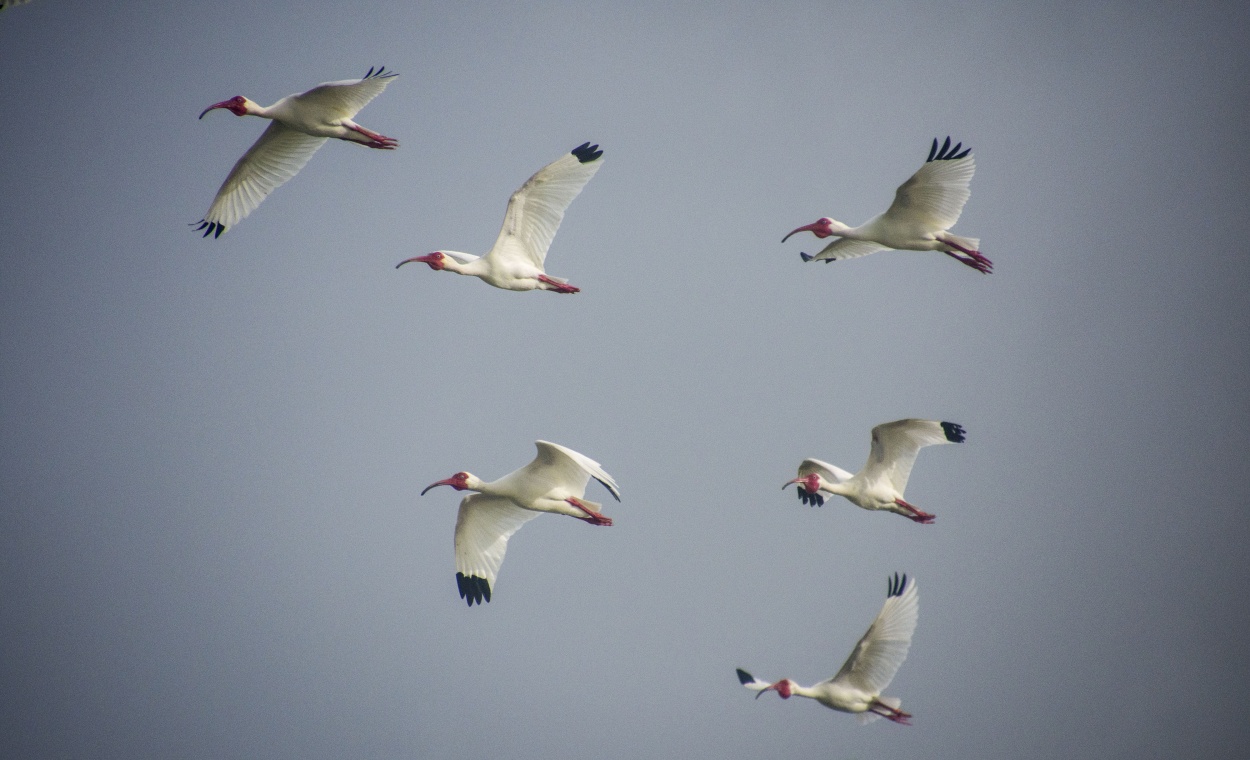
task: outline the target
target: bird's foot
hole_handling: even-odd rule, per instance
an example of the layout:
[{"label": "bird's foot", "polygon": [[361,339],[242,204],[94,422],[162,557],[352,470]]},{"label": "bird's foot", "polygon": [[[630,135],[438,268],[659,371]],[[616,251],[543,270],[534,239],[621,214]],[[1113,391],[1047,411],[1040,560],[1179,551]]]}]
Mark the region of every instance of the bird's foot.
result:
[{"label": "bird's foot", "polygon": [[369,139],[369,142],[361,143],[368,147],[376,149],[391,150],[396,148],[399,144],[397,140],[359,126],[360,125],[351,125],[349,128]]},{"label": "bird's foot", "polygon": [[565,501],[589,515],[583,518],[579,518],[593,525],[606,527],[614,525],[612,519],[600,513],[596,512],[578,499],[570,497]]},{"label": "bird's foot", "polygon": [[935,520],[935,515],[921,511],[917,508],[901,499],[896,499],[894,503],[911,513],[903,516],[922,524],[932,524]]},{"label": "bird's foot", "polygon": [[984,274],[991,274],[993,266],[992,262],[978,251],[976,251],[959,248],[959,252],[949,251],[943,252],[960,262]]},{"label": "bird's foot", "polygon": [[894,722],[904,725],[912,725],[908,720],[914,716],[899,709],[885,704],[874,698],[869,706],[869,711],[886,718]]},{"label": "bird's foot", "polygon": [[563,283],[553,279],[545,275],[540,274],[537,278],[539,281],[549,286],[547,289],[558,293],[571,294],[580,292],[580,288],[571,285],[567,283]]}]

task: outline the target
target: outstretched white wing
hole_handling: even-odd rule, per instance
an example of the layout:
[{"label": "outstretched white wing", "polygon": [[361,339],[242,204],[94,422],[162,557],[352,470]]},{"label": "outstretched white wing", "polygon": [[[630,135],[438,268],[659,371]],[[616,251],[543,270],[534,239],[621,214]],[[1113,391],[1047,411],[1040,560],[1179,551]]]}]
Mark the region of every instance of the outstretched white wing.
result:
[{"label": "outstretched white wing", "polygon": [[909,585],[905,574],[900,580],[896,573],[889,585],[887,599],[881,611],[836,675],[830,681],[855,688],[872,695],[879,695],[888,685],[907,656],[918,618],[918,605],[917,584],[913,579]]},{"label": "outstretched white wing", "polygon": [[843,260],[860,257],[887,249],[887,247],[872,241],[858,240],[847,238],[837,238],[818,253],[813,256],[804,255],[804,261],[816,260],[825,261]]},{"label": "outstretched white wing", "polygon": [[949,422],[915,419],[905,419],[879,425],[873,428],[870,454],[864,469],[866,478],[871,481],[887,477],[897,492],[903,494],[912,468],[920,448],[934,444],[959,443],[965,441],[965,432],[961,425]]},{"label": "outstretched white wing", "polygon": [[298,103],[299,107],[310,107],[316,109],[322,118],[333,119],[350,119],[374,98],[379,95],[397,74],[393,72],[387,72],[381,67],[375,71],[372,67],[364,78],[357,80],[345,80],[323,83],[305,92],[289,96],[289,99]]},{"label": "outstretched white wing", "polygon": [[928,161],[897,189],[895,199],[883,216],[895,223],[921,225],[929,229],[946,230],[956,223],[970,194],[970,182],[975,171],[974,158],[967,149],[961,152],[962,142],[952,148],[948,136],[940,151],[935,138]]},{"label": "outstretched white wing", "polygon": [[543,268],[546,254],[568,207],[602,165],[602,151],[587,142],[541,169],[511,195],[500,234],[488,256],[497,259],[513,257],[539,268]]},{"label": "outstretched white wing", "polygon": [[457,581],[460,595],[469,604],[489,602],[498,571],[505,556],[508,540],[520,527],[541,513],[520,508],[507,498],[475,493],[463,498],[459,508],[455,532],[455,546]]},{"label": "outstretched white wing", "polygon": [[739,667],[736,671],[741,685],[750,690],[757,692],[761,692],[770,685],[766,682],[760,681],[754,678],[751,674],[740,668]]},{"label": "outstretched white wing", "polygon": [[835,483],[840,483],[848,480],[854,475],[838,467],[823,461],[809,458],[804,460],[798,467],[798,476],[803,477],[814,473],[821,476],[824,480]]},{"label": "outstretched white wing", "polygon": [[620,502],[620,491],[612,476],[605,472],[599,463],[580,453],[561,445],[539,440],[535,442],[538,453],[535,459],[519,471],[525,478],[555,486],[562,486],[576,491],[582,495],[591,476],[601,483],[613,496],[616,500]]},{"label": "outstretched white wing", "polygon": [[204,238],[211,234],[216,237],[249,215],[269,193],[295,176],[326,141],[326,137],[315,137],[287,127],[273,120],[258,139],[236,163],[222,185],[204,218],[198,222],[197,230],[204,230]]}]

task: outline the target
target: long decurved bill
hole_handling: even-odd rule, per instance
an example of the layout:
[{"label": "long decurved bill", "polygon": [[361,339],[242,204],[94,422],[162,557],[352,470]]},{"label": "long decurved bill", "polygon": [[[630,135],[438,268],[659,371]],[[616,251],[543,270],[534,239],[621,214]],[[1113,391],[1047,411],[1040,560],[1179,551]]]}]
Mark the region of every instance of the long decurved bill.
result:
[{"label": "long decurved bill", "polygon": [[819,221],[811,224],[800,227],[787,234],[782,240],[783,244],[791,236],[797,233],[805,231],[810,231],[816,234],[820,225]]},{"label": "long decurved bill", "polygon": [[441,480],[431,484],[424,489],[423,490],[420,495],[423,495],[430,490],[438,486],[452,486],[456,483],[454,478],[450,478]]},{"label": "long decurved bill", "polygon": [[429,264],[435,264],[434,253],[421,256],[410,258],[400,262],[396,267],[397,268],[407,263],[418,262]]},{"label": "long decurved bill", "polygon": [[233,102],[233,98],[232,100],[225,101],[214,104],[205,109],[197,118],[202,119],[205,114],[212,110],[222,108],[227,108]]},{"label": "long decurved bill", "polygon": [[806,479],[803,477],[798,477],[794,479],[786,482],[782,487],[782,491],[790,485],[803,482]]}]

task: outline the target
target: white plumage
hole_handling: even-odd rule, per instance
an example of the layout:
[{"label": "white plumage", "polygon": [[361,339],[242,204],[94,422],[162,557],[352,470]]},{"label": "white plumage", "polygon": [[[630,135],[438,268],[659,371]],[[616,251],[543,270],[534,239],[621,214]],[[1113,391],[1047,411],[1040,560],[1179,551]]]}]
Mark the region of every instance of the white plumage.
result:
[{"label": "white plumage", "polygon": [[910,714],[901,711],[901,700],[880,694],[890,683],[907,656],[918,618],[918,597],[917,586],[914,580],[909,584],[905,574],[900,580],[897,572],[888,584],[886,603],[835,676],[809,687],[801,686],[786,678],[771,684],[758,680],[742,669],[737,670],[740,683],[747,688],[757,692],[757,698],[765,691],[776,691],[784,700],[793,695],[811,698],[832,709],[857,714],[862,722],[869,722],[883,716],[897,723],[909,725]]},{"label": "white plumage", "polygon": [[396,268],[411,262],[423,262],[435,270],[444,270],[477,277],[497,288],[517,291],[548,290],[560,293],[575,293],[580,291],[562,278],[548,276],[545,272],[545,257],[568,207],[602,165],[602,151],[595,145],[584,143],[538,171],[513,193],[508,204],[502,228],[491,250],[484,257],[447,249],[401,261]]},{"label": "white plumage", "polygon": [[217,108],[229,110],[239,116],[252,115],[273,120],[261,136],[236,163],[223,183],[204,218],[195,224],[195,229],[215,238],[250,214],[269,193],[296,175],[328,138],[334,138],[364,145],[371,148],[389,150],[398,146],[398,141],[357,125],[352,119],[365,105],[382,92],[396,74],[372,67],[363,79],[323,83],[305,92],[288,96],[265,108],[240,95],[213,105],[200,113],[200,117]]},{"label": "white plumage", "polygon": [[783,488],[797,483],[800,501],[816,506],[824,506],[823,492],[843,496],[863,509],[891,511],[923,524],[932,523],[935,517],[918,509],[904,500],[904,491],[920,448],[931,445],[962,442],[967,438],[963,427],[956,423],[935,420],[903,419],[873,427],[870,454],[864,468],[854,475],[831,464],[815,459],[805,459],[798,468],[798,476],[784,484]]},{"label": "white plumage", "polygon": [[948,136],[940,149],[935,137],[927,162],[897,189],[894,201],[886,211],[858,227],[851,227],[828,217],[823,217],[816,222],[793,230],[784,237],[782,243],[797,232],[810,231],[819,238],[834,236],[839,237],[815,255],[800,253],[804,261],[829,261],[860,257],[886,249],[932,251],[940,251],[985,274],[992,272],[992,262],[979,252],[979,239],[956,236],[948,231],[957,221],[970,194],[970,182],[975,171],[975,164],[969,148],[961,152],[962,142],[952,147]]},{"label": "white plumage", "polygon": [[461,500],[455,532],[456,577],[460,595],[470,605],[488,602],[511,535],[542,511],[571,516],[593,525],[610,526],[613,520],[601,514],[601,505],[583,498],[589,479],[595,477],[619,502],[621,493],[613,478],[594,460],[566,447],[540,440],[536,441],[537,455],[529,464],[493,482],[485,482],[465,471],[425,487],[422,494],[437,486],[447,485],[457,490],[476,491]]}]

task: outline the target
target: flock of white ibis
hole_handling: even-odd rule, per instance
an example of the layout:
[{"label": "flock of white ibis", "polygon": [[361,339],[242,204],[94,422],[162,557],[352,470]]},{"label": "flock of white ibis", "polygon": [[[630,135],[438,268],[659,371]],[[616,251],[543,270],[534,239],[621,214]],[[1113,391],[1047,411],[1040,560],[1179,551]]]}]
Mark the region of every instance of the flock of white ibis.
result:
[{"label": "flock of white ibis", "polygon": [[[619,502],[621,493],[614,479],[596,461],[567,447],[539,440],[534,461],[490,483],[463,471],[425,487],[421,495],[440,485],[471,492],[461,499],[454,534],[456,577],[460,597],[470,606],[489,602],[510,536],[541,512],[566,515],[596,526],[612,526],[601,505],[585,498],[586,487],[593,477]],[[395,78],[395,73],[373,68],[361,79],[325,83],[264,108],[241,95],[209,106],[200,117],[217,108],[272,121],[253,146],[237,161],[196,229],[215,238],[253,212],[267,194],[294,176],[329,137],[383,150],[396,149],[398,141],[358,125],[351,119]],[[925,164],[898,188],[888,210],[856,228],[826,217],[787,233],[782,242],[800,231],[837,239],[816,254],[801,253],[802,260],[830,262],[887,250],[941,251],[983,274],[992,272],[992,262],[979,252],[979,240],[950,234],[968,198],[975,166],[971,151],[947,138],[940,146],[935,138]],[[494,287],[513,291],[546,290],[569,295],[580,291],[565,279],[545,274],[545,257],[569,205],[602,166],[600,146],[584,143],[538,171],[511,195],[496,244],[483,257],[447,249],[409,258],[395,266],[419,261],[434,269],[475,276]],[[918,617],[917,583],[897,574],[889,581],[885,605],[836,675],[809,688],[784,679],[768,684],[739,669],[739,682],[749,690],[809,697],[832,709],[857,714],[863,723],[882,717],[906,725],[912,716],[901,710],[901,700],[881,695],[906,657]],[[936,518],[904,500],[904,489],[921,447],[965,441],[963,427],[947,421],[904,419],[873,427],[868,462],[856,475],[817,459],[804,459],[792,481],[802,502],[822,507],[826,494],[840,495],[863,509],[893,512],[925,525]]]}]

